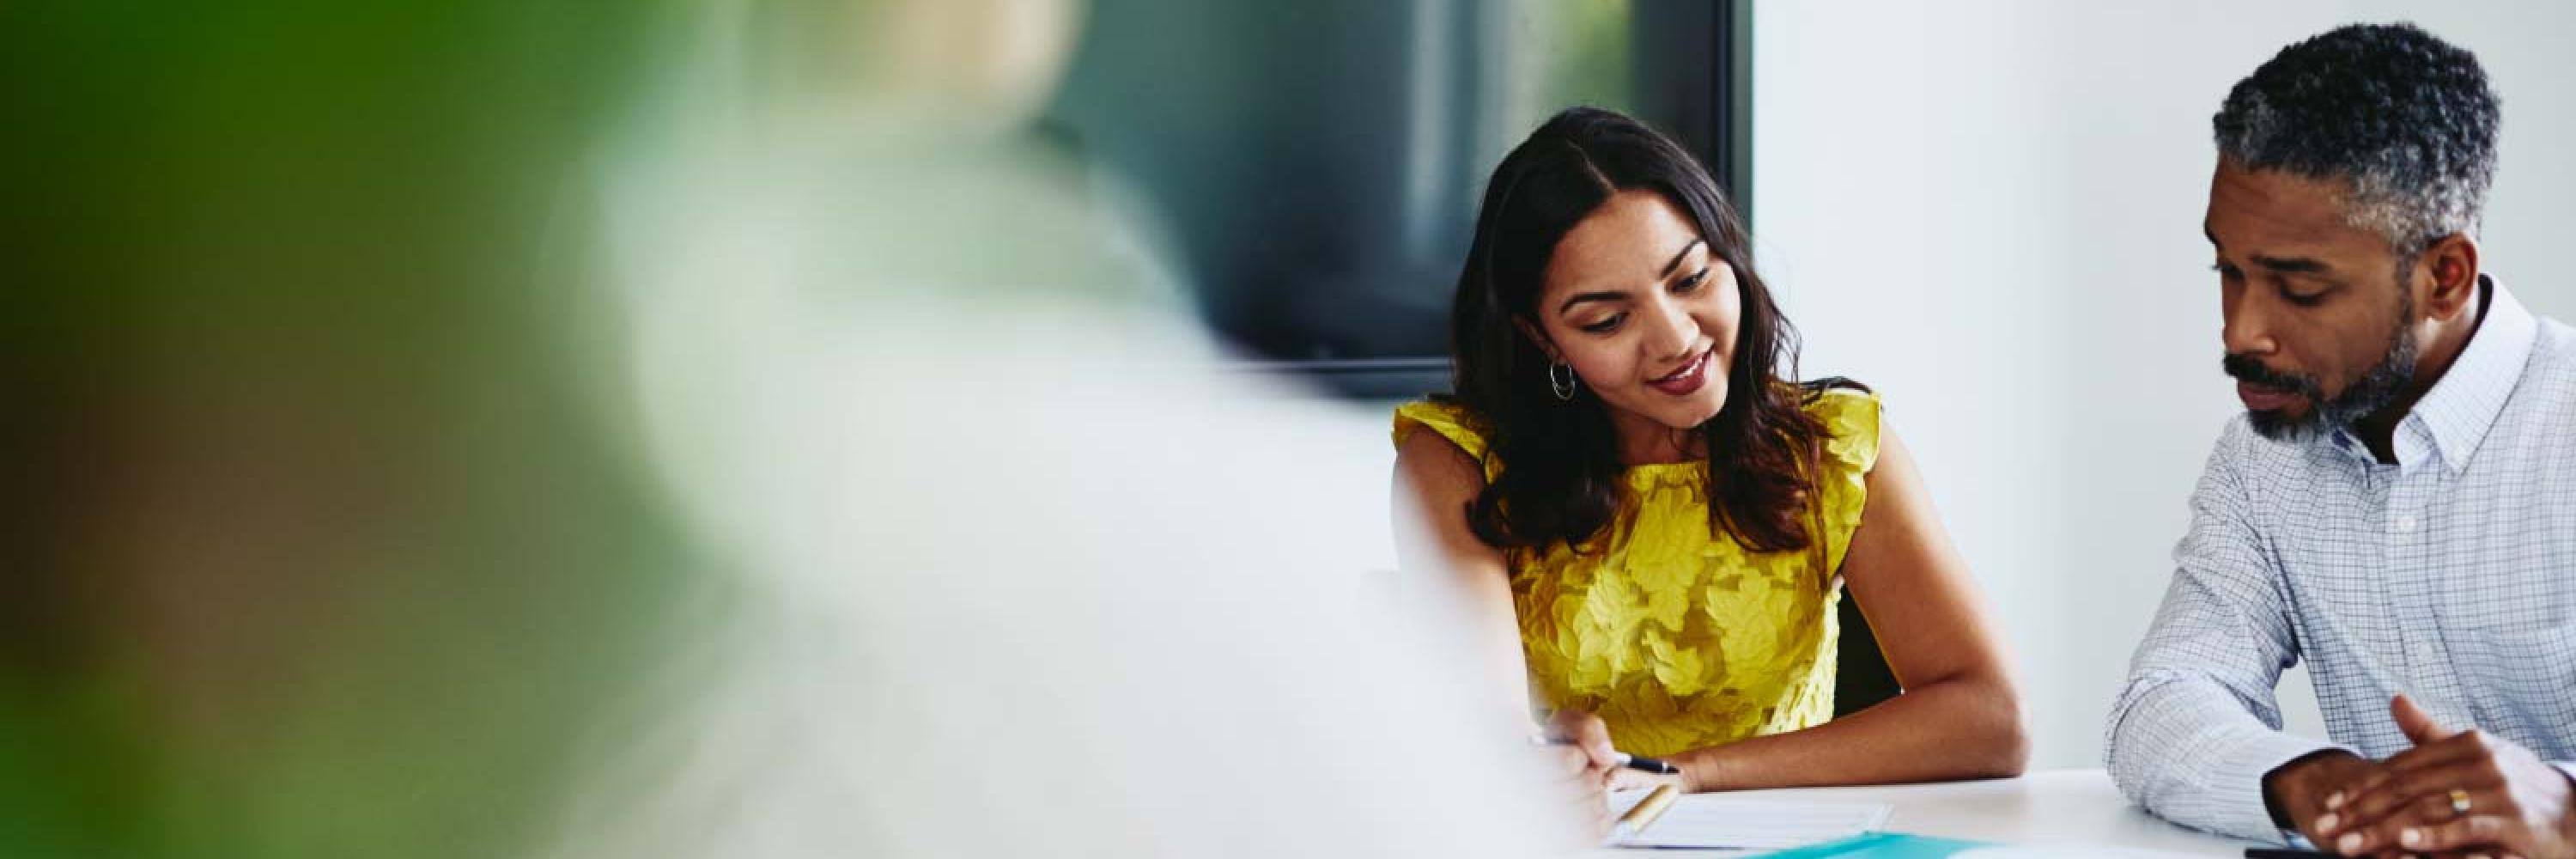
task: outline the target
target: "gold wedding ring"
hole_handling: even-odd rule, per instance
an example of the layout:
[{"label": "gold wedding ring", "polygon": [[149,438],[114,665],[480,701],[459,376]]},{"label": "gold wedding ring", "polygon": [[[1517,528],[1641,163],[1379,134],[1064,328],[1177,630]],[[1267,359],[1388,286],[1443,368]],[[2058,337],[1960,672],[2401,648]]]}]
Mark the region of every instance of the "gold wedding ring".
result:
[{"label": "gold wedding ring", "polygon": [[2466,815],[2473,809],[2470,795],[2466,790],[2454,788],[2448,792],[2451,810],[2457,815]]}]

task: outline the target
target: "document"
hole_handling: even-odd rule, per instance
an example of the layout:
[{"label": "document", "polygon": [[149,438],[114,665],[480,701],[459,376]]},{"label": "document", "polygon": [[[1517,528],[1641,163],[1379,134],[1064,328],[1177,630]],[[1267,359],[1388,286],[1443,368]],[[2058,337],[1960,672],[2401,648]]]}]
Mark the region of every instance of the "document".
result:
[{"label": "document", "polygon": [[[1696,794],[1676,798],[1662,813],[1610,842],[1612,846],[1638,848],[1688,848],[1714,856],[1746,856],[1849,838],[1877,830],[1887,823],[1893,807],[1878,803],[1786,802],[1730,799],[1724,794]],[[1621,816],[1647,796],[1648,790],[1615,791],[1609,798],[1613,816]]]}]

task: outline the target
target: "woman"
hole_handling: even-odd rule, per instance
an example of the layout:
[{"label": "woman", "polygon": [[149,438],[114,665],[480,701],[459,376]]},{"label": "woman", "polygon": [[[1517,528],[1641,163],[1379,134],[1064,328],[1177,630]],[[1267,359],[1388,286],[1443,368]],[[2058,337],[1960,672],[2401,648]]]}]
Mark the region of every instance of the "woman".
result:
[{"label": "woman", "polygon": [[[1487,637],[1498,708],[1538,703],[1587,789],[1668,780],[1694,791],[2017,775],[2027,757],[2015,692],[1962,560],[1948,542],[1906,446],[1880,424],[1877,397],[1844,380],[1794,384],[1796,337],[1753,270],[1744,225],[1704,170],[1671,140],[1618,113],[1580,107],[1557,114],[1503,160],[1490,181],[1452,312],[1456,396],[1403,405],[1395,415],[1400,511],[1420,515],[1404,553],[1407,567],[1444,567],[1462,580]],[[1869,618],[1905,694],[1832,722],[1838,602],[1847,585]],[[1677,763],[1678,775],[1652,776],[1613,765],[1612,748]]]}]

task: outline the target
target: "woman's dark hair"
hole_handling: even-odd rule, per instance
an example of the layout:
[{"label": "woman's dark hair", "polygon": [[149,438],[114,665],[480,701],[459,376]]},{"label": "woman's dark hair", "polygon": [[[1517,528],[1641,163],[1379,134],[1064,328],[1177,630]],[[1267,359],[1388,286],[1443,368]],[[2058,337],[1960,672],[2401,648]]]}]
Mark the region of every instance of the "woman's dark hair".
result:
[{"label": "woman's dark hair", "polygon": [[1629,117],[1604,109],[1577,107],[1553,116],[1503,159],[1489,181],[1452,311],[1456,401],[1485,423],[1488,452],[1502,467],[1466,511],[1472,531],[1497,548],[1544,547],[1560,541],[1580,548],[1609,526],[1619,507],[1624,465],[1607,407],[1586,387],[1569,402],[1553,395],[1547,373],[1551,360],[1515,321],[1539,329],[1536,306],[1551,255],[1566,233],[1622,190],[1647,190],[1661,195],[1686,213],[1711,251],[1734,272],[1742,307],[1725,403],[1698,431],[1706,445],[1712,533],[1729,534],[1751,551],[1807,549],[1811,542],[1806,520],[1818,457],[1830,432],[1802,406],[1839,379],[1801,386],[1782,381],[1795,375],[1797,336],[1754,271],[1745,224],[1702,166],[1670,139]]}]

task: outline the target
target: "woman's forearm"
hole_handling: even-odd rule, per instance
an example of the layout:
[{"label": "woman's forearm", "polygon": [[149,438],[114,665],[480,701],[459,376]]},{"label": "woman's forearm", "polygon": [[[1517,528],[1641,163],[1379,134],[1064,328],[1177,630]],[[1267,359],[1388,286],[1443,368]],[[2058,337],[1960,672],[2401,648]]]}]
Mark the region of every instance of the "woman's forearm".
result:
[{"label": "woman's forearm", "polygon": [[2012,776],[2021,773],[2028,758],[2019,705],[2008,683],[1999,679],[1964,678],[1926,684],[1859,713],[1804,730],[1753,738],[1676,756],[1694,789],[1705,790],[1911,782]]}]

